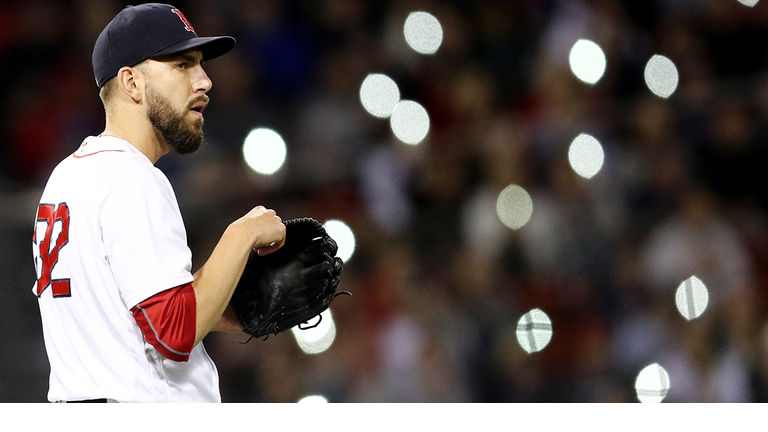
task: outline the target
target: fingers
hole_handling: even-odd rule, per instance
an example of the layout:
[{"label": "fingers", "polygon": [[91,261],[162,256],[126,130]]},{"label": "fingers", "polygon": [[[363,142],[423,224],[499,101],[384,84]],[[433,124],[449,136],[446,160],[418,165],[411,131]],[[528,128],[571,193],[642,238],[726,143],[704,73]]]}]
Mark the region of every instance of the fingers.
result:
[{"label": "fingers", "polygon": [[268,245],[260,247],[256,247],[255,250],[258,254],[260,256],[264,256],[274,252],[282,247],[284,243],[284,241],[281,243],[274,242]]},{"label": "fingers", "polygon": [[246,216],[247,217],[255,218],[263,215],[272,216],[277,216],[276,212],[274,210],[265,208],[264,206],[257,206],[250,210]]}]

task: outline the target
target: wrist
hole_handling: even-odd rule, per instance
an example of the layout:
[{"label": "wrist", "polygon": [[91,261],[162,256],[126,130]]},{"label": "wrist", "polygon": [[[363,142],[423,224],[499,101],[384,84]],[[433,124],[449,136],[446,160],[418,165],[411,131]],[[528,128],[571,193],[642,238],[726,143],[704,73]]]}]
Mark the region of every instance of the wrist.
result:
[{"label": "wrist", "polygon": [[237,221],[236,221],[229,225],[221,237],[227,243],[239,249],[249,251],[254,248],[259,240],[258,234],[251,231],[245,226]]}]

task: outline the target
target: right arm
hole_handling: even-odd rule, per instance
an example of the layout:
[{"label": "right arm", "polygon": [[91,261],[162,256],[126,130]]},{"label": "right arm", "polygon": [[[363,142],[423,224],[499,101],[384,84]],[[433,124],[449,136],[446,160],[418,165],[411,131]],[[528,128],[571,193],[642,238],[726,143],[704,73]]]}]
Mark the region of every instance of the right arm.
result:
[{"label": "right arm", "polygon": [[194,275],[193,287],[196,300],[196,332],[194,345],[200,342],[211,330],[222,327],[221,321],[233,292],[243,272],[251,250],[256,249],[261,256],[278,250],[285,243],[285,226],[275,212],[259,206],[228,226],[206,263]]}]

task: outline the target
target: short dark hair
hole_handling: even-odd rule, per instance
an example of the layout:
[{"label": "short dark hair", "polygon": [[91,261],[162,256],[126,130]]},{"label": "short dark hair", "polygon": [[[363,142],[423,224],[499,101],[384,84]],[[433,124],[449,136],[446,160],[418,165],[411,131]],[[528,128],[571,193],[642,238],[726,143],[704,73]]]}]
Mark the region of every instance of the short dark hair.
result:
[{"label": "short dark hair", "polygon": [[[113,77],[106,82],[102,86],[99,91],[99,96],[104,106],[105,110],[109,110],[109,105],[117,90],[118,84],[118,77]],[[146,61],[144,61],[132,67],[135,69],[139,69],[142,73],[147,74],[147,70],[145,67]]]},{"label": "short dark hair", "polygon": [[101,100],[105,110],[108,114],[110,110],[111,101],[115,93],[115,88],[117,85],[117,81],[114,77],[105,83],[99,90],[99,97]]},{"label": "short dark hair", "polygon": [[110,79],[100,88],[99,92],[99,96],[103,104],[106,105],[109,101],[114,93],[115,79]]}]

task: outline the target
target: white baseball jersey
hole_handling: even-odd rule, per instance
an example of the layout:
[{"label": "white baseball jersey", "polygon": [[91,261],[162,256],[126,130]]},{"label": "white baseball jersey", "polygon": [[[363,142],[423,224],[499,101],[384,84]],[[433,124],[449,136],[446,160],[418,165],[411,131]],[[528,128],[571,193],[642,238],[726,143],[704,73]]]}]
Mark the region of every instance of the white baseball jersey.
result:
[{"label": "white baseball jersey", "polygon": [[123,402],[220,402],[218,372],[201,342],[193,349],[187,362],[177,362],[165,358],[146,342],[130,310],[140,302],[166,289],[192,282],[191,253],[187,245],[185,228],[172,187],[165,176],[147,157],[126,141],[113,136],[87,137],[78,150],[59,164],[52,173],[42,195],[36,221],[33,245],[37,276],[33,291],[39,298],[45,344],[51,368],[48,401],[60,401],[105,398]]}]

